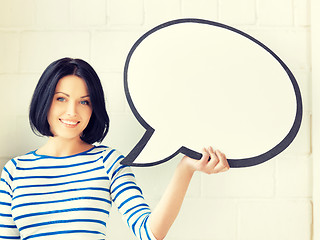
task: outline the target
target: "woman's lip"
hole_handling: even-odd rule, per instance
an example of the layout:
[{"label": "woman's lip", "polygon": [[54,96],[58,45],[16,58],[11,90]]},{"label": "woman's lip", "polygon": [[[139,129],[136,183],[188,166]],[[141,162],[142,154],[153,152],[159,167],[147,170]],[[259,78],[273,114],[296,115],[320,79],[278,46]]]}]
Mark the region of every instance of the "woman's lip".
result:
[{"label": "woman's lip", "polygon": [[61,122],[65,125],[69,127],[73,127],[77,126],[80,122],[81,121],[69,120],[63,119],[59,119],[60,121]]}]

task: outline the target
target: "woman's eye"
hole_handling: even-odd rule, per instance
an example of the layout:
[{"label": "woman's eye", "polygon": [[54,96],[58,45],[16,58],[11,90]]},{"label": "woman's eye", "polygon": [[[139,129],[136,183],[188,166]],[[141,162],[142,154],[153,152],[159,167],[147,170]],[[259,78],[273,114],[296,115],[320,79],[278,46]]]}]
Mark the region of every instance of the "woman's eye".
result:
[{"label": "woman's eye", "polygon": [[80,104],[85,105],[89,105],[89,101],[85,100],[81,101],[80,100]]},{"label": "woman's eye", "polygon": [[65,101],[65,98],[61,97],[59,97],[58,96],[57,101],[61,102]]}]

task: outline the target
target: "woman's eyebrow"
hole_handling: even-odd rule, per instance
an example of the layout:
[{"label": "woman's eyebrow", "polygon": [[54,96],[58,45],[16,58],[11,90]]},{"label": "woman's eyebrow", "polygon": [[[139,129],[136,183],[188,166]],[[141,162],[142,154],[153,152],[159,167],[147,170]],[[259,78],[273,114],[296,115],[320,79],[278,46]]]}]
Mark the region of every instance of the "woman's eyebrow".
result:
[{"label": "woman's eyebrow", "polygon": [[62,92],[55,92],[55,94],[59,94],[60,93],[66,95],[68,97],[70,97],[70,95],[66,93]]},{"label": "woman's eyebrow", "polygon": [[90,97],[90,95],[86,95],[86,96],[79,97],[81,98],[85,98]]},{"label": "woman's eyebrow", "polygon": [[[68,97],[70,97],[70,95],[66,93],[62,92],[55,92],[55,94],[63,94],[67,96]],[[85,98],[90,97],[90,95],[86,95],[81,97],[79,98]]]}]

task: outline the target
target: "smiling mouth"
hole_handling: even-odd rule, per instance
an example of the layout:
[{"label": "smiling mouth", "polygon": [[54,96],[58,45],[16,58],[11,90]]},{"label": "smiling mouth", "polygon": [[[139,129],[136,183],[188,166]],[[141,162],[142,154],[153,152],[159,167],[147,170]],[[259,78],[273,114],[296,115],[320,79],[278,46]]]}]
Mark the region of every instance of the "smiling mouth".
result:
[{"label": "smiling mouth", "polygon": [[63,123],[65,126],[70,127],[75,127],[81,122],[79,121],[75,121],[69,120],[59,119],[61,123]]}]

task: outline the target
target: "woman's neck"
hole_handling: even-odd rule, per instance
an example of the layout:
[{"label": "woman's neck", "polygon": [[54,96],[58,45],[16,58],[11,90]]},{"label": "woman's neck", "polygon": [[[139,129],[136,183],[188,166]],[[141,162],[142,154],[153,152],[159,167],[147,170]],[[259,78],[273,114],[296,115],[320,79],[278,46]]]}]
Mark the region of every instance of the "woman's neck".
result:
[{"label": "woman's neck", "polygon": [[69,156],[72,155],[80,153],[88,150],[92,148],[94,146],[92,145],[84,142],[80,139],[74,139],[72,140],[68,139],[64,139],[57,137],[49,137],[48,142],[43,146],[36,151],[37,154],[44,155],[59,157]]}]

